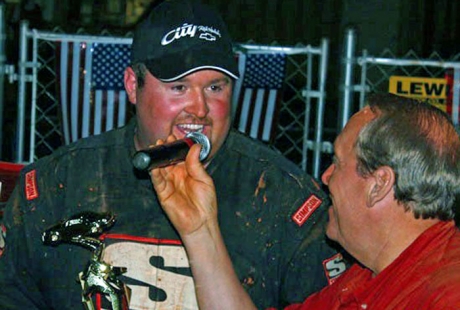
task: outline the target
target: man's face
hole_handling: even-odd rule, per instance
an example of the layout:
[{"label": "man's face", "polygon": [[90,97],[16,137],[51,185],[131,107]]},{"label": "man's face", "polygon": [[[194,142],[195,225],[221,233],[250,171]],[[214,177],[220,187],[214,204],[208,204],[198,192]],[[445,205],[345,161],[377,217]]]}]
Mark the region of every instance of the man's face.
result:
[{"label": "man's face", "polygon": [[211,70],[204,70],[195,72],[177,81],[165,83],[157,79],[147,71],[144,86],[140,89],[136,87],[136,82],[133,70],[129,67],[125,73],[125,84],[131,103],[136,104],[137,130],[135,140],[137,149],[146,148],[156,143],[157,139],[163,139],[172,134],[178,139],[182,139],[186,134],[192,131],[201,132],[209,138],[212,148],[209,158],[211,158],[223,144],[229,131],[231,120],[231,105],[232,79],[219,71]]},{"label": "man's face", "polygon": [[369,185],[368,179],[359,176],[356,169],[357,161],[354,146],[356,139],[361,128],[375,116],[370,109],[366,107],[352,117],[334,143],[334,161],[322,175],[322,181],[328,186],[332,202],[332,206],[329,209],[329,222],[327,228],[327,234],[329,238],[338,242],[350,253],[353,255],[360,244],[366,244],[365,239],[372,235],[366,233],[367,227],[371,229],[372,223],[367,204],[367,196]]}]

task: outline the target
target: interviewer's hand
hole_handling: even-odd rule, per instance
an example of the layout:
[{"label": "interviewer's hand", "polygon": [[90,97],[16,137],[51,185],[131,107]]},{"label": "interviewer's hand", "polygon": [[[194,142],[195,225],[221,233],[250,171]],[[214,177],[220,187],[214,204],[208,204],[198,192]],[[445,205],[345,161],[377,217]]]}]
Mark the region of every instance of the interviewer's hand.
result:
[{"label": "interviewer's hand", "polygon": [[[188,154],[184,162],[162,168],[153,169],[150,174],[152,182],[162,207],[177,230],[182,237],[188,236],[201,229],[208,223],[217,220],[217,206],[215,189],[213,181],[206,171],[199,159],[200,148],[200,144],[194,144]],[[176,140],[172,135],[165,141],[169,143]],[[163,141],[159,140],[157,145],[163,144]]]},{"label": "interviewer's hand", "polygon": [[[194,279],[199,307],[203,310],[212,310],[216,309],[237,310],[243,309],[252,310],[257,310],[249,297],[241,285],[235,273],[221,234],[217,219],[217,204],[214,184],[211,178],[207,173],[199,159],[200,145],[194,144],[188,154],[185,162],[162,168],[156,168],[151,171],[151,179],[162,207],[179,233],[187,252]],[[165,142],[171,142],[176,139],[171,136]],[[162,145],[162,140],[157,143]]]}]

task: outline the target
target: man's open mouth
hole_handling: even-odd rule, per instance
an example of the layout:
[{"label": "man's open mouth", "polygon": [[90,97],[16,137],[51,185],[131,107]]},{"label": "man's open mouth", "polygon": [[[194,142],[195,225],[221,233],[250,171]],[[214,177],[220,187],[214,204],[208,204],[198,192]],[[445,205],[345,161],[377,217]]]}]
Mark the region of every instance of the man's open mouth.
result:
[{"label": "man's open mouth", "polygon": [[192,132],[197,132],[202,133],[204,129],[204,125],[200,124],[181,124],[177,126],[182,130],[187,133]]}]

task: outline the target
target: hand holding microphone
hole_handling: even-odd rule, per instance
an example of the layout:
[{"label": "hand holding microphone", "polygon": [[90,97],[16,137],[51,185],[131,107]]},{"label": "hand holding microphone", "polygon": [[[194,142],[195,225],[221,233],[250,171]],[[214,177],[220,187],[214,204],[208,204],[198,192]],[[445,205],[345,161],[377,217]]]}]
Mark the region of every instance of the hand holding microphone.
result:
[{"label": "hand holding microphone", "polygon": [[[150,162],[140,165],[150,170],[150,176],[156,196],[161,206],[181,237],[186,237],[213,222],[211,219],[217,220],[217,200],[214,182],[204,166],[200,162],[208,156],[210,149],[209,141],[206,136],[199,133],[191,133],[181,140],[169,141],[147,150],[138,152],[140,158],[148,154]],[[181,161],[188,157],[184,165],[177,165],[167,170],[162,168]],[[193,147],[193,144],[201,144],[201,150],[197,147]],[[193,156],[189,156],[188,152],[193,152]]]},{"label": "hand holding microphone", "polygon": [[200,161],[205,160],[211,151],[211,145],[209,140],[206,135],[198,132],[191,132],[186,135],[184,139],[174,141],[174,142],[156,146],[148,149],[141,150],[135,153],[132,160],[133,165],[137,170],[145,171],[160,167],[164,167],[184,161],[192,145],[197,143],[201,145],[200,157]]}]

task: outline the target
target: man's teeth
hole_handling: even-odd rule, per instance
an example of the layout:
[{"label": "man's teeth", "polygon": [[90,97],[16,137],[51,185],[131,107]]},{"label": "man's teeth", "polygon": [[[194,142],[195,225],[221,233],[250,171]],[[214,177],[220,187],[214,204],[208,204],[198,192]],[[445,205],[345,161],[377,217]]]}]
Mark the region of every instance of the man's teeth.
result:
[{"label": "man's teeth", "polygon": [[201,133],[203,131],[204,127],[203,125],[195,124],[183,124],[178,126],[183,130],[187,132],[199,132]]}]

